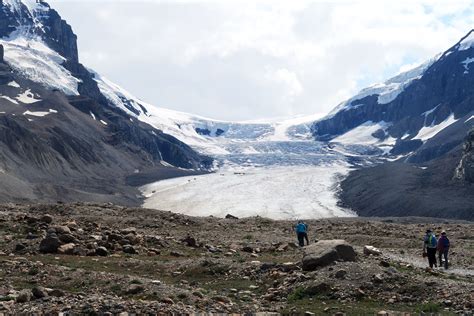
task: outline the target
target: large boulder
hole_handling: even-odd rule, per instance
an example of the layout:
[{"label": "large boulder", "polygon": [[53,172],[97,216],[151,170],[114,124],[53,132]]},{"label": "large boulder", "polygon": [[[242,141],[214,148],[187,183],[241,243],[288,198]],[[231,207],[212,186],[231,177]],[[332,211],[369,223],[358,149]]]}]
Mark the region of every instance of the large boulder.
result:
[{"label": "large boulder", "polygon": [[316,269],[320,267],[326,266],[331,264],[338,260],[347,261],[355,261],[357,255],[352,246],[343,240],[322,240],[310,245],[306,247],[304,252],[304,256],[302,260],[302,264],[303,270],[307,271],[311,271]]},{"label": "large boulder", "polygon": [[39,248],[40,253],[56,253],[58,249],[61,245],[60,241],[55,234],[51,234],[41,241]]}]

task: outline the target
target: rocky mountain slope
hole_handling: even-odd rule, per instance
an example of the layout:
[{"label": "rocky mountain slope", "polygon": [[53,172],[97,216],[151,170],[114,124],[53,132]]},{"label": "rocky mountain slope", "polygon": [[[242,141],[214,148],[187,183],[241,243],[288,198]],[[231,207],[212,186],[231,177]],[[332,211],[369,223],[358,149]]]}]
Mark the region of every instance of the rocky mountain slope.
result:
[{"label": "rocky mountain slope", "polygon": [[371,168],[354,171],[342,183],[340,197],[343,205],[352,209],[362,216],[438,216],[444,218],[454,218],[473,219],[474,192],[471,181],[459,181],[455,179],[470,179],[470,164],[469,141],[464,146],[468,152],[463,152],[463,145],[465,137],[474,126],[474,74],[470,69],[471,62],[474,61],[474,32],[471,31],[450,49],[419,67],[389,80],[384,84],[362,90],[360,94],[341,104],[327,117],[315,123],[312,127],[313,134],[316,138],[344,144],[358,143],[380,149],[378,154],[388,158],[386,162]]},{"label": "rocky mountain slope", "polygon": [[[382,85],[378,85],[362,90],[359,94],[338,106],[329,116],[315,123],[312,127],[313,135],[318,139],[337,141],[348,134],[361,134],[372,141],[373,145],[390,143],[392,147],[389,152],[394,155],[404,155],[409,157],[409,161],[422,162],[436,158],[459,146],[470,128],[474,125],[472,118],[474,111],[473,103],[474,91],[473,87],[474,73],[469,69],[474,55],[474,30],[470,32],[447,51],[415,69],[392,78]],[[444,133],[443,144],[438,144],[435,137],[448,127],[456,137]]]},{"label": "rocky mountain slope", "polygon": [[101,92],[93,73],[89,72],[79,61],[76,38],[70,26],[52,9],[43,1],[4,0],[0,5],[0,52],[0,181],[1,200],[5,201],[44,200],[67,200],[113,201],[125,204],[136,204],[139,200],[139,192],[127,183],[127,177],[151,176],[154,180],[175,175],[196,173],[194,171],[187,172],[177,168],[204,170],[210,167],[212,160],[199,154],[175,138],[139,120],[133,119],[121,109],[112,104]]},{"label": "rocky mountain slope", "polygon": [[[370,314],[387,315],[434,313],[471,315],[473,311],[473,223],[413,218],[379,220],[358,218],[309,220],[310,245],[300,250],[294,243],[293,222],[271,220],[259,217],[240,219],[230,216],[225,219],[210,217],[191,217],[160,211],[100,204],[75,204],[22,206],[6,205],[0,207],[0,313],[57,313],[118,314],[122,312],[135,313],[246,313],[265,312],[289,314],[346,315]],[[446,230],[451,241],[450,270],[426,269],[427,261],[421,257],[421,240],[427,226],[437,231]]]}]

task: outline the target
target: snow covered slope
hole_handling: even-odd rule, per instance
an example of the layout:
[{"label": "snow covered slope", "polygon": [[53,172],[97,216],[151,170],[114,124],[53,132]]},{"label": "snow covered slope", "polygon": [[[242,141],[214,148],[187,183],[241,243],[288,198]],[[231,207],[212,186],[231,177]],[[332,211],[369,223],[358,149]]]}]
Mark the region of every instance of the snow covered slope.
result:
[{"label": "snow covered slope", "polygon": [[78,95],[78,84],[80,80],[76,78],[62,65],[66,59],[50,48],[37,38],[28,38],[20,35],[6,39],[0,39],[0,44],[4,45],[5,55],[5,61],[17,72],[27,79],[43,85],[44,87],[52,89],[57,89],[68,95]]},{"label": "snow covered slope", "polygon": [[[360,93],[336,107],[328,116],[314,123],[312,132],[316,139],[335,142],[370,145],[380,148],[385,155],[399,155],[409,157],[416,155],[416,151],[436,143],[440,146],[439,150],[431,149],[431,155],[424,155],[425,159],[433,159],[449,151],[461,143],[464,136],[473,124],[467,120],[474,112],[474,72],[470,71],[474,56],[474,31],[470,32],[451,48],[412,70],[400,74],[382,84],[363,89]],[[444,142],[435,138],[444,138],[447,130],[453,128],[459,130],[457,141]]]}]

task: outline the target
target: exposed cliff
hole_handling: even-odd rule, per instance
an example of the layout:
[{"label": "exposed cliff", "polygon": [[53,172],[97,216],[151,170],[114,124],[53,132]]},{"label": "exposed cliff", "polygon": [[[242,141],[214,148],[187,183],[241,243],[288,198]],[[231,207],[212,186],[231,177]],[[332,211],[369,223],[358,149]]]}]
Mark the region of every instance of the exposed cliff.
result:
[{"label": "exposed cliff", "polygon": [[465,140],[463,147],[463,152],[461,160],[458,167],[456,168],[455,177],[456,179],[463,180],[470,183],[474,183],[474,128],[469,133]]}]

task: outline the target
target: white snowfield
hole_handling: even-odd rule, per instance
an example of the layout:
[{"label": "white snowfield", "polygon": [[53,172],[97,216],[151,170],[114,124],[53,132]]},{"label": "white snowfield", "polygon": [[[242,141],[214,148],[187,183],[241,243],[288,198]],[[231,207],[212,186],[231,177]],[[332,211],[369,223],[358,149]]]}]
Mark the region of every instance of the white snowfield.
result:
[{"label": "white snowfield", "polygon": [[332,165],[283,167],[243,168],[238,170],[226,169],[214,174],[201,176],[180,178],[157,182],[143,187],[143,192],[146,198],[145,207],[163,209],[195,216],[212,215],[218,217],[223,217],[229,214],[240,217],[261,216],[276,219],[299,219],[354,216],[352,213],[337,206],[337,200],[334,195],[336,188],[337,178],[347,173],[348,169],[346,165]]}]

